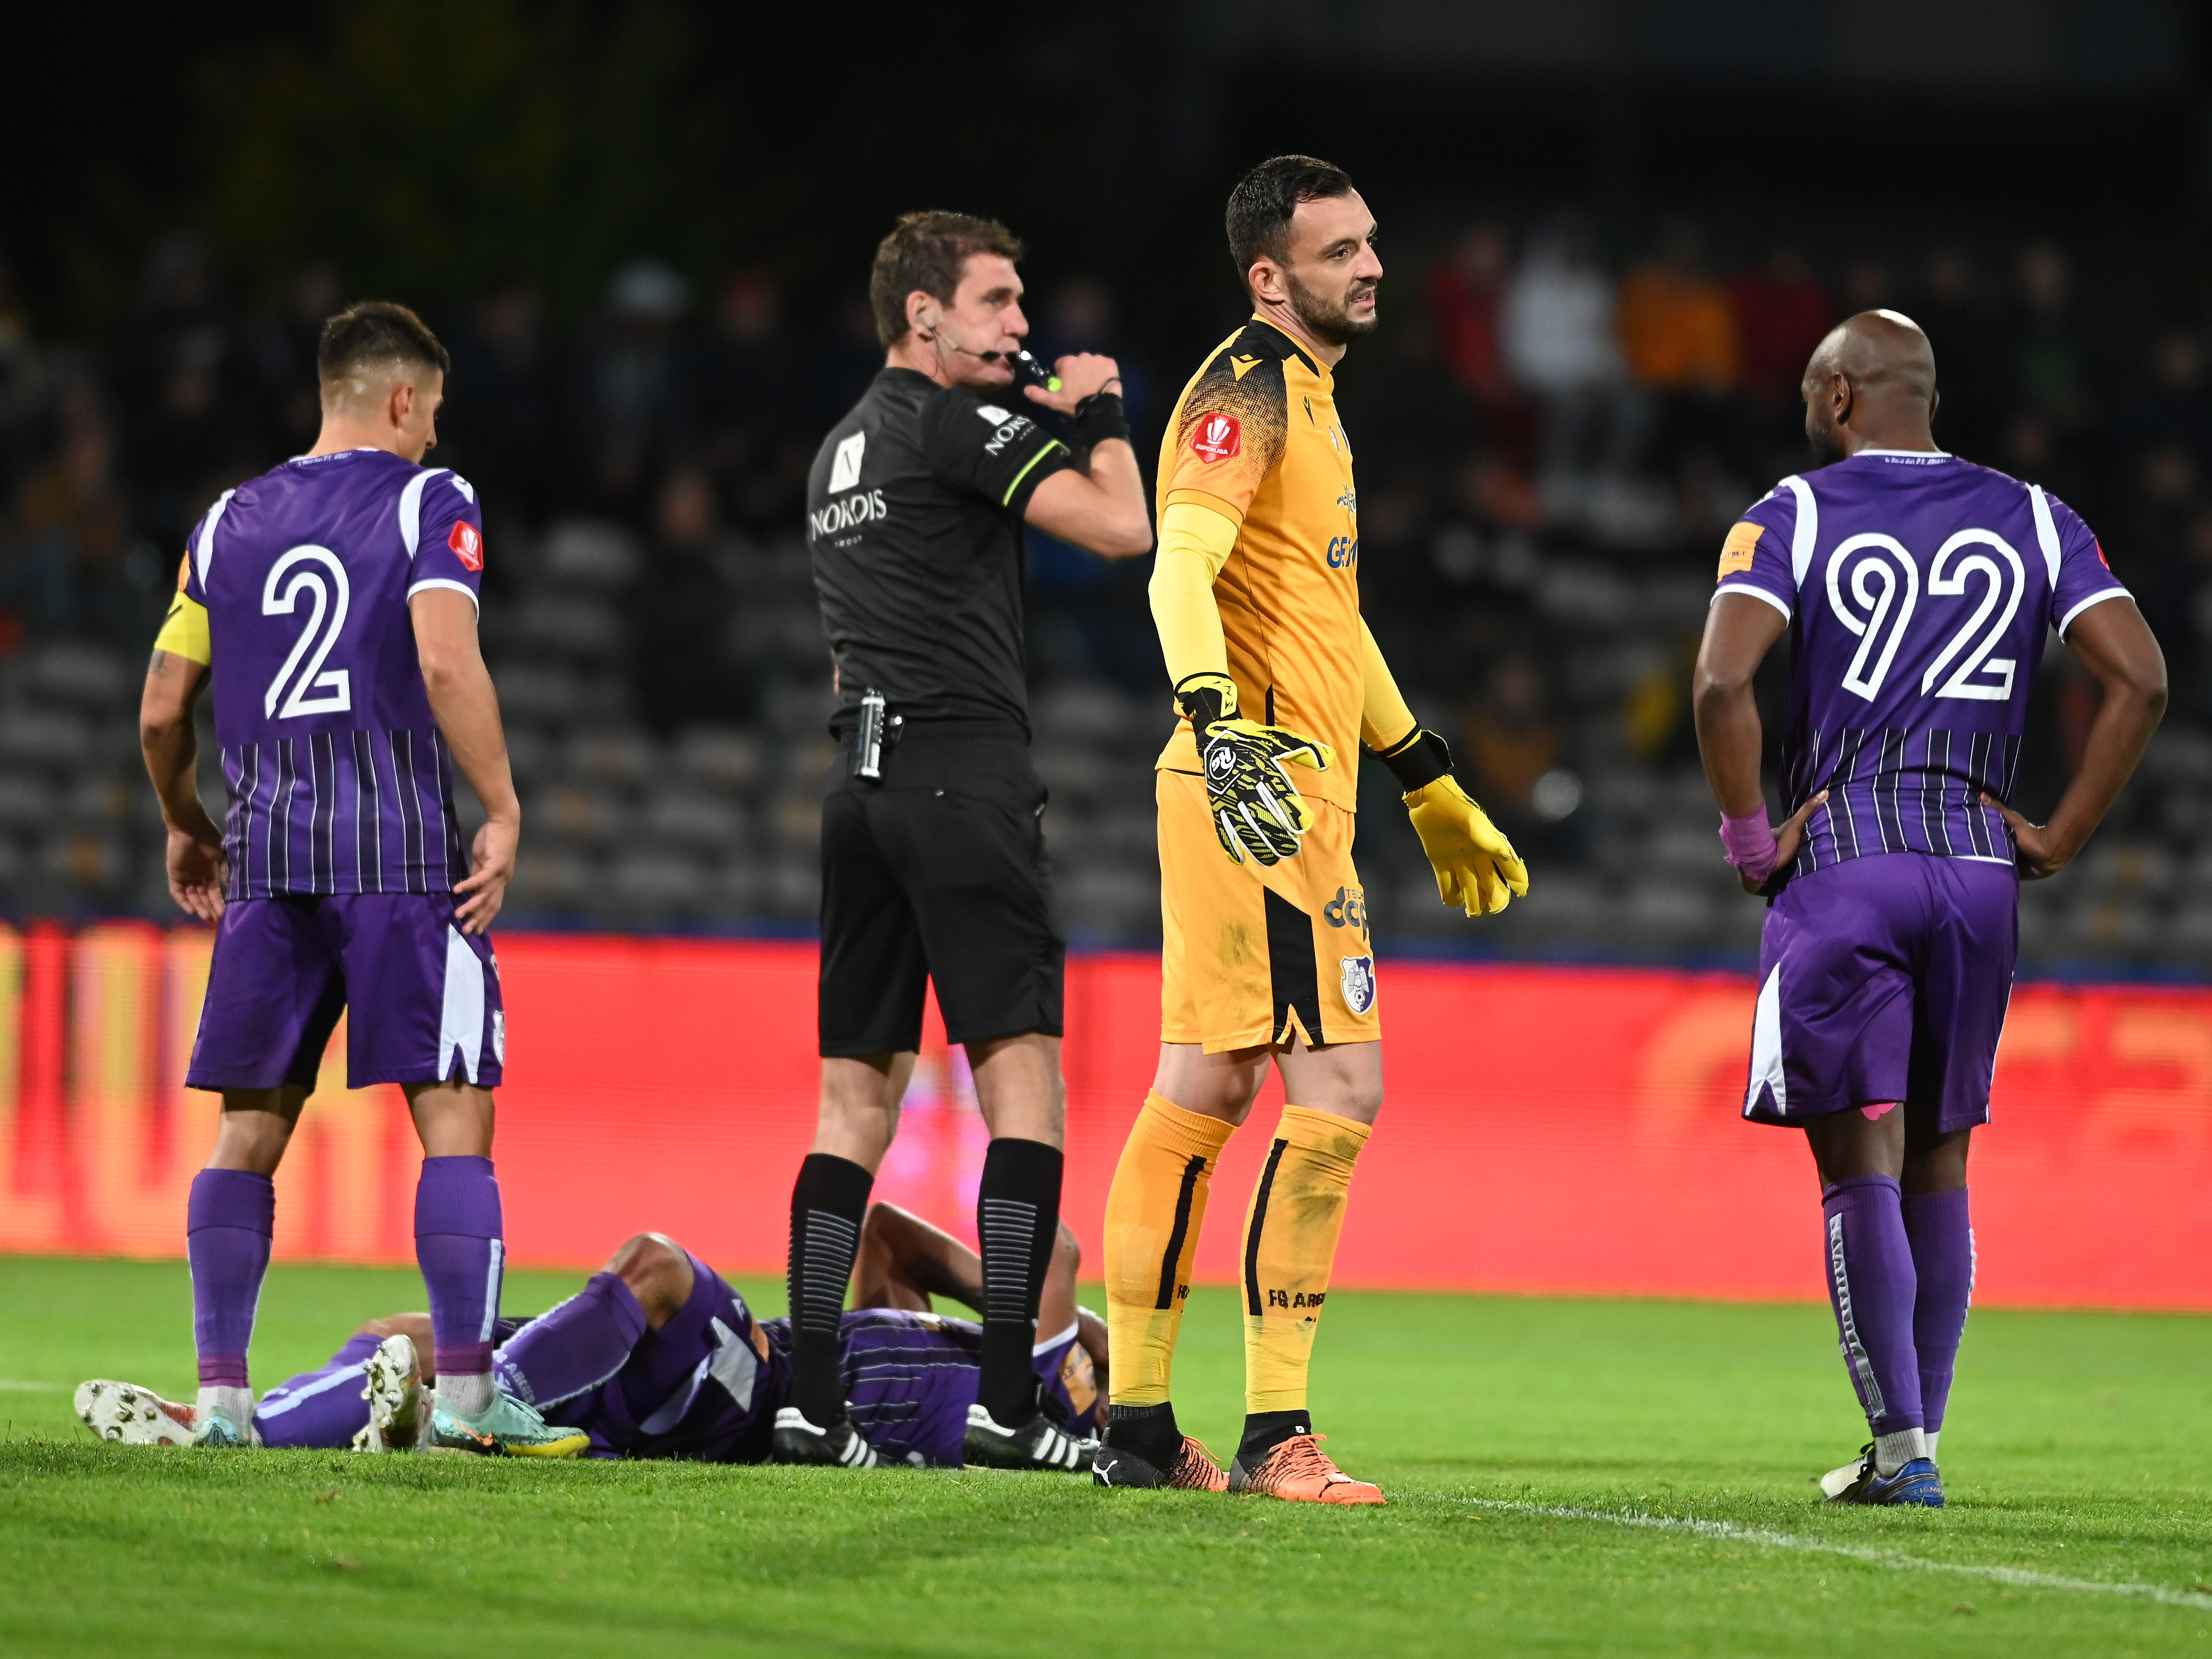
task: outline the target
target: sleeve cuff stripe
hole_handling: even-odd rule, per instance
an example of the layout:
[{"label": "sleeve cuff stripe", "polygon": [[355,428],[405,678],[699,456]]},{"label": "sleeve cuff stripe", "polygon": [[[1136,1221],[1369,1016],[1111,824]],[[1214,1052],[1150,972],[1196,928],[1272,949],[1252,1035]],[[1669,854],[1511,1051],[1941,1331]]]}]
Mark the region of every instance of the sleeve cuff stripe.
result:
[{"label": "sleeve cuff stripe", "polygon": [[465,583],[448,579],[431,578],[416,581],[406,590],[406,597],[410,599],[416,593],[428,589],[449,589],[461,592],[469,598],[472,605],[480,612],[480,600],[478,595]]},{"label": "sleeve cuff stripe", "polygon": [[1723,583],[1716,592],[1714,598],[1716,601],[1723,594],[1734,592],[1745,594],[1763,601],[1777,609],[1787,620],[1793,613],[1791,605],[1781,598],[1765,589],[1750,584]]},{"label": "sleeve cuff stripe", "polygon": [[1053,440],[1030,459],[1015,476],[1002,500],[1002,506],[1010,505],[1024,478],[1045,459],[1056,452],[1065,454],[1069,453],[1065,446],[1056,440]]},{"label": "sleeve cuff stripe", "polygon": [[2132,597],[2126,588],[2116,586],[2092,595],[2083,599],[2072,607],[2057,623],[2057,630],[2062,640],[2072,623],[2084,611],[2106,600]]}]

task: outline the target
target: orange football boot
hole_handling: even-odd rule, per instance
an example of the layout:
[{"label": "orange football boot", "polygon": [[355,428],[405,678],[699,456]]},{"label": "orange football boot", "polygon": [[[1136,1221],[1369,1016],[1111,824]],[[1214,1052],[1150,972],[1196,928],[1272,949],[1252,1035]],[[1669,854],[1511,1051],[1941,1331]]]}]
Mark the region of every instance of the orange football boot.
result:
[{"label": "orange football boot", "polygon": [[1247,1469],[1241,1455],[1231,1462],[1228,1475],[1229,1490],[1236,1493],[1266,1495],[1286,1500],[1340,1504],[1383,1504],[1386,1500],[1377,1486],[1346,1476],[1319,1447],[1325,1436],[1305,1434],[1292,1436],[1277,1445],[1255,1468]]}]

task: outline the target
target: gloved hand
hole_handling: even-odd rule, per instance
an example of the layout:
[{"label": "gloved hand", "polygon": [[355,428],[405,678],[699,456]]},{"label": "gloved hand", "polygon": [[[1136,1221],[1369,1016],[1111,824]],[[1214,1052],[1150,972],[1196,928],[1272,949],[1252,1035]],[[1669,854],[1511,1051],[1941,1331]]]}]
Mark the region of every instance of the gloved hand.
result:
[{"label": "gloved hand", "polygon": [[1226,856],[1241,865],[1248,855],[1266,867],[1298,853],[1301,837],[1313,822],[1313,814],[1285,769],[1289,762],[1325,771],[1334,761],[1329,746],[1284,728],[1265,726],[1237,715],[1237,688],[1225,674],[1201,673],[1188,677],[1176,686],[1176,702],[1191,721],[1200,747],[1215,831]]},{"label": "gloved hand", "polygon": [[1503,911],[1512,896],[1525,896],[1529,888],[1527,870],[1506,837],[1448,773],[1404,795],[1413,823],[1434,870],[1442,902],[1462,908],[1468,917]]}]

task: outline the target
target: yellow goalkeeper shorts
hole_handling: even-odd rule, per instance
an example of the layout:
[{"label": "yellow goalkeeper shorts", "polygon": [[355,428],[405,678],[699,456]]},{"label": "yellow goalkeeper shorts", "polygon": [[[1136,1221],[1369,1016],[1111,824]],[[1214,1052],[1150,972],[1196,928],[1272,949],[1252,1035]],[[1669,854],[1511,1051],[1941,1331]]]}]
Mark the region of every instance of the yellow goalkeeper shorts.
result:
[{"label": "yellow goalkeeper shorts", "polygon": [[1162,1041],[1200,1044],[1209,1053],[1304,1040],[1309,1046],[1379,1040],[1376,977],[1362,886],[1352,857],[1356,817],[1352,812],[1308,795],[1315,819],[1297,855],[1267,869],[1249,857],[1241,866],[1226,857],[1218,839],[1202,777],[1165,769],[1156,772],[1163,921]]}]

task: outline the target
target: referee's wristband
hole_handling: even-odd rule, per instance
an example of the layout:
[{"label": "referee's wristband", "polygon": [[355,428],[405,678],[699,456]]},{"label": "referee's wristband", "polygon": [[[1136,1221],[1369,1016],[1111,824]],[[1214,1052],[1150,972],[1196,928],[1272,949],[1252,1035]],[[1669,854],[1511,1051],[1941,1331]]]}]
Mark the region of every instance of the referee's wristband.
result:
[{"label": "referee's wristband", "polygon": [[1444,739],[1435,732],[1418,726],[1406,738],[1377,755],[1395,775],[1404,793],[1411,794],[1451,771],[1451,754]]},{"label": "referee's wristband", "polygon": [[1120,394],[1101,391],[1078,402],[1073,415],[1073,426],[1086,447],[1095,447],[1097,443],[1112,439],[1130,441],[1131,430]]}]

